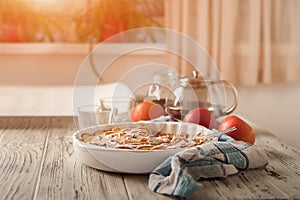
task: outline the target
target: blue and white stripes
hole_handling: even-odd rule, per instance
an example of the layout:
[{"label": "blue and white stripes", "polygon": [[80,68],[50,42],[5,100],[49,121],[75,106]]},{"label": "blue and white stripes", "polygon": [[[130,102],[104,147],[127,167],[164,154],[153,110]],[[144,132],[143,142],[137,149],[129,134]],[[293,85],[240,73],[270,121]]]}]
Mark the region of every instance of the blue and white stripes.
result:
[{"label": "blue and white stripes", "polygon": [[227,137],[214,142],[205,144],[185,150],[169,158],[160,165],[150,174],[149,181],[149,188],[155,192],[165,194],[183,197],[188,199],[192,194],[194,192],[202,187],[202,183],[196,182],[201,178],[205,178],[226,177],[229,175],[236,174],[239,169],[246,169],[262,167],[266,166],[268,163],[265,152],[254,145],[239,141],[233,141],[231,138]]}]

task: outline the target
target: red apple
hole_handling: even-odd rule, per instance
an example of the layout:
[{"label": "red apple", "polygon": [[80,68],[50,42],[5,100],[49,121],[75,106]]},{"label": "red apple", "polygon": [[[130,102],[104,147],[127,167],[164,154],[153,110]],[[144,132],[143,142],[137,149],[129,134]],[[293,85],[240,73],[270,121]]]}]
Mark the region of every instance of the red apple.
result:
[{"label": "red apple", "polygon": [[205,108],[196,108],[192,110],[184,117],[183,122],[186,122],[198,124],[210,129],[216,128],[216,121],[214,117],[210,111]]},{"label": "red apple", "polygon": [[164,110],[162,106],[153,102],[142,102],[135,106],[131,112],[131,119],[134,123],[135,122],[142,120],[149,120],[154,119],[161,116],[165,114]]},{"label": "red apple", "polygon": [[219,131],[225,130],[235,126],[237,130],[227,133],[227,135],[235,139],[235,140],[239,140],[253,144],[254,144],[256,135],[255,134],[253,131],[252,127],[244,121],[238,117],[236,116],[228,116],[224,118],[224,119],[220,124],[218,128]]}]

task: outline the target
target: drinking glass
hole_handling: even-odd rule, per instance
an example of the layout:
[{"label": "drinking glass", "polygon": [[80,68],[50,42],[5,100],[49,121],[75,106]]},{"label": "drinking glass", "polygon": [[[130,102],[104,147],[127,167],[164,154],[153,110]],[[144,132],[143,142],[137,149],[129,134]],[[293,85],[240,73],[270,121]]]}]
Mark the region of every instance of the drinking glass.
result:
[{"label": "drinking glass", "polygon": [[85,105],[78,108],[78,123],[79,129],[82,129],[88,127],[105,124],[109,124],[112,123],[117,111],[116,109],[112,107],[104,109],[103,109],[98,105]]},{"label": "drinking glass", "polygon": [[113,123],[124,122],[129,122],[131,121],[130,116],[131,109],[132,109],[134,105],[134,101],[132,98],[123,96],[117,96],[113,97],[109,97],[101,98],[100,101],[101,108],[102,110],[106,110],[108,108],[114,108],[116,109],[116,113],[113,119],[112,120]]}]

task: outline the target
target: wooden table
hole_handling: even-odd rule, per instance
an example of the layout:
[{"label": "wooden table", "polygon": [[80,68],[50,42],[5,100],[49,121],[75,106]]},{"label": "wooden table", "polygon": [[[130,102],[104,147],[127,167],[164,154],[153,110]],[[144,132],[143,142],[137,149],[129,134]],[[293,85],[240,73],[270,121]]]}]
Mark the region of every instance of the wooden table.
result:
[{"label": "wooden table", "polygon": [[[96,170],[79,163],[73,153],[71,136],[75,128],[72,117],[0,117],[0,199],[114,199],[173,199],[170,197],[157,194],[148,189],[147,183],[148,175],[134,175],[110,173]],[[263,145],[270,163],[266,169],[248,170],[224,179],[202,180],[204,187],[194,195],[194,199],[243,199],[300,199],[300,151],[285,144],[266,131],[257,129],[257,145]]]}]

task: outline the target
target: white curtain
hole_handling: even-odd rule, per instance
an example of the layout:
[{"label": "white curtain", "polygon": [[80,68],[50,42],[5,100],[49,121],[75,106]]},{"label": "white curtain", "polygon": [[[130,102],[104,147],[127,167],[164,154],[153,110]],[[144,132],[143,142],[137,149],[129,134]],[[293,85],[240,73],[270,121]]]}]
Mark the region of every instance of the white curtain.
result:
[{"label": "white curtain", "polygon": [[[216,64],[221,73],[222,78],[238,84],[251,85],[259,83],[270,83],[284,81],[300,81],[300,0],[228,0],[224,1],[220,0],[166,0],[166,27],[180,32],[190,36],[198,42],[205,48]],[[191,74],[192,67],[181,59],[174,56],[170,56],[170,64],[178,67],[182,74],[187,75]],[[180,43],[182,41],[174,41],[169,37],[168,44]],[[184,49],[184,45],[182,45],[182,52],[187,53],[193,50]],[[208,69],[205,73],[209,73]]]}]

